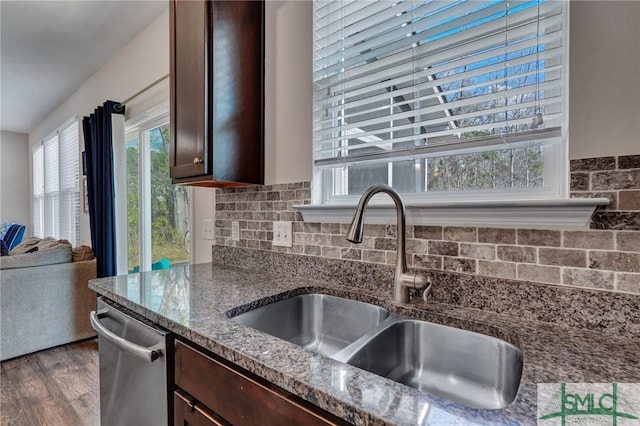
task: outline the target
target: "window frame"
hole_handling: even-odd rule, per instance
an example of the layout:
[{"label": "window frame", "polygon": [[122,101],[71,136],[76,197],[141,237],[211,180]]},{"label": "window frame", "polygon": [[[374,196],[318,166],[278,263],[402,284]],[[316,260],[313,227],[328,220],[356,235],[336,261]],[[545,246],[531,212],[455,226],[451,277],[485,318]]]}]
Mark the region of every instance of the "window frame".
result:
[{"label": "window frame", "polygon": [[[562,101],[561,132],[557,142],[550,139],[540,144],[545,146],[543,157],[544,170],[543,175],[544,187],[472,190],[428,191],[401,194],[407,205],[424,205],[445,202],[451,204],[473,202],[490,204],[495,202],[526,201],[566,200],[569,196],[568,177],[568,127],[569,107],[568,103],[569,47],[569,0],[563,4],[561,38],[563,51],[561,56],[562,64],[561,86],[564,93]],[[335,195],[334,187],[339,184],[345,185],[345,171],[340,178],[333,170],[337,166],[319,166],[313,157],[312,162],[312,205],[339,206],[353,206],[357,204],[361,194],[345,195]],[[472,152],[487,152],[499,149],[500,144],[476,149],[443,151],[419,157],[428,158]],[[371,200],[371,204],[392,205],[389,197],[377,196]],[[389,166],[394,161],[403,160],[398,158],[393,158],[386,162]],[[374,163],[360,162],[356,160],[352,164],[372,164]],[[315,128],[316,119],[312,120]],[[423,170],[425,177],[428,170]],[[529,143],[536,140],[532,138]]]}]

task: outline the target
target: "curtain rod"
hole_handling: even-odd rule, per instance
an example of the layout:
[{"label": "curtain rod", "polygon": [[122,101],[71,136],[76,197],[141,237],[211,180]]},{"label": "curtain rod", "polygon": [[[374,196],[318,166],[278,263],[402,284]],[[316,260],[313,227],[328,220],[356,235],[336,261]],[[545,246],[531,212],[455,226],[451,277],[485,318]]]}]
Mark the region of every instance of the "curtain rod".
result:
[{"label": "curtain rod", "polygon": [[137,97],[149,89],[153,87],[169,77],[169,74],[165,74],[165,75],[156,80],[150,84],[141,89],[121,103],[121,104],[125,104],[129,102],[133,99]]}]

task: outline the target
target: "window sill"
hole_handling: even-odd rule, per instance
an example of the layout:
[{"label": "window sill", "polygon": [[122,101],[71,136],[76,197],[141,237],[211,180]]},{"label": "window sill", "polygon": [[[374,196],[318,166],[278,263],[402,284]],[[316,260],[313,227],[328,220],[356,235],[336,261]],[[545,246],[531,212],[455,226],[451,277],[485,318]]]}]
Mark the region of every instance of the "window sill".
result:
[{"label": "window sill", "polygon": [[[459,201],[455,202],[443,202],[406,205],[406,219],[408,225],[439,225],[508,228],[551,229],[583,229],[588,227],[590,219],[597,207],[608,205],[610,200],[604,198],[573,198],[568,199],[478,202]],[[356,210],[356,205],[299,205],[295,206],[301,213],[305,222],[324,223],[350,223]],[[368,205],[366,212],[366,224],[396,224],[395,206],[390,205]]]}]

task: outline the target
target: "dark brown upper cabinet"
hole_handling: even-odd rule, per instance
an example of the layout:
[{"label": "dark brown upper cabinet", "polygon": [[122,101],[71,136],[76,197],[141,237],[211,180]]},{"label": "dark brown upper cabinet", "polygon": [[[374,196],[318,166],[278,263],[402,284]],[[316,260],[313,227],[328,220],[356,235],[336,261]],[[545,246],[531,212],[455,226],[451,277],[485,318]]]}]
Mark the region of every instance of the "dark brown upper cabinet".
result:
[{"label": "dark brown upper cabinet", "polygon": [[173,183],[216,187],[264,184],[264,1],[195,1],[173,0],[170,7],[171,115],[171,165],[170,172]]}]

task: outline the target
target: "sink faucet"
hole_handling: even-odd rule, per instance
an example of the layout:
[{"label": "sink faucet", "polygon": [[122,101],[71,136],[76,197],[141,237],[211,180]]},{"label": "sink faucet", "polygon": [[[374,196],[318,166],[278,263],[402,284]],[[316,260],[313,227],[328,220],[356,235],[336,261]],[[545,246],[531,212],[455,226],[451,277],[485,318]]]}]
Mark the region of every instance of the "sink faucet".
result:
[{"label": "sink faucet", "polygon": [[425,302],[432,287],[425,276],[421,274],[408,272],[406,262],[406,254],[405,241],[406,237],[405,216],[405,206],[398,192],[389,186],[379,184],[370,187],[363,194],[360,200],[351,225],[347,233],[346,238],[350,242],[358,244],[362,242],[364,230],[364,216],[365,208],[372,196],[380,192],[383,192],[389,195],[395,203],[397,215],[397,256],[394,280],[394,301],[398,303],[407,303],[409,300],[409,289],[414,288],[418,290],[425,289],[423,295]]}]

